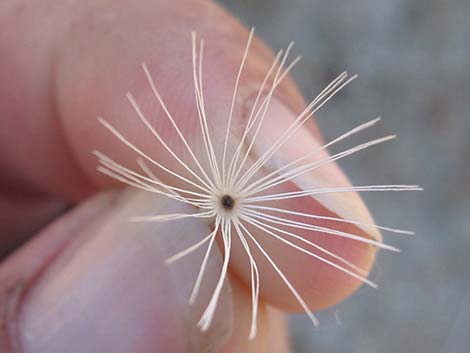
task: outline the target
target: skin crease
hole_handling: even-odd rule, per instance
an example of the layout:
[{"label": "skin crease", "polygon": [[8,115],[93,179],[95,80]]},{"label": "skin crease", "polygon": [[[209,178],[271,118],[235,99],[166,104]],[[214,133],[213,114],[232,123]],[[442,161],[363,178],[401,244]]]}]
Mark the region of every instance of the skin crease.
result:
[{"label": "skin crease", "polygon": [[[96,115],[102,115],[131,140],[138,142],[140,148],[183,174],[184,170],[172,161],[136,117],[124,95],[129,89],[164,138],[174,140],[176,136],[151,92],[139,65],[146,61],[170,110],[197,153],[203,153],[195,118],[195,108],[190,55],[190,31],[194,29],[205,42],[204,84],[207,110],[215,136],[223,136],[235,77],[248,33],[234,18],[213,3],[195,1],[159,2],[142,0],[130,3],[122,1],[62,2],[49,0],[42,2],[5,1],[0,6],[0,135],[0,199],[13,201],[0,203],[0,213],[14,215],[1,224],[7,231],[0,234],[0,248],[12,247],[15,241],[20,242],[27,234],[34,236],[41,227],[56,218],[58,211],[83,201],[100,190],[116,186],[112,180],[96,172],[96,159],[89,153],[96,148],[128,166],[135,167],[135,154],[121,144],[97,122]],[[312,309],[324,308],[340,301],[352,293],[361,283],[276,242],[259,235],[268,252],[274,257]],[[53,232],[43,231],[39,240],[27,245],[0,264],[0,307],[8,307],[18,293],[14,288],[26,288],[68,243],[71,232],[68,226]],[[246,119],[243,102],[251,100],[273,59],[270,52],[257,38],[253,44],[240,85],[239,99],[234,116],[234,131],[229,148],[233,147],[240,135]],[[261,296],[266,303],[288,310],[300,310],[299,305],[263,258],[257,254],[261,276]],[[244,309],[236,312],[250,312],[248,263],[239,243],[234,243],[231,267],[235,306]],[[328,246],[330,250],[368,269],[373,265],[375,249],[358,243],[298,232],[304,236]],[[282,327],[281,314],[270,309],[260,315],[260,334],[255,343],[266,347],[265,341],[285,338],[266,327]],[[287,79],[275,95],[296,114],[304,107],[303,100],[291,80]],[[297,210],[332,216],[336,216],[312,198],[297,203]],[[21,307],[14,306],[0,321],[0,345],[11,341],[8,331],[2,328],[2,319],[8,327]],[[368,236],[353,226],[334,226],[339,229]],[[313,137],[321,140],[312,120],[307,126]],[[44,210],[43,204],[49,205],[51,210],[38,215],[37,209]],[[281,191],[295,190],[295,186],[289,183]],[[230,343],[222,350],[229,352],[235,343]],[[24,208],[24,200],[28,200],[32,206]]]}]

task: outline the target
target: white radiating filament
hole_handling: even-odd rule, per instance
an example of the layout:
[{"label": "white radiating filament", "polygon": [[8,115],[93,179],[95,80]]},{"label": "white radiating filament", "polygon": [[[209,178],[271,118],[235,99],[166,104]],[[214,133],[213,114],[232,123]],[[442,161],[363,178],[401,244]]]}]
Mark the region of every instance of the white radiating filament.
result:
[{"label": "white radiating filament", "polygon": [[[293,43],[289,44],[285,52],[279,51],[261,83],[240,139],[231,155],[228,148],[238,90],[243,70],[247,60],[254,30],[249,35],[236,76],[224,135],[221,140],[212,134],[205,106],[203,82],[203,64],[204,42],[192,34],[191,62],[197,117],[202,138],[203,154],[196,153],[164,101],[147,65],[142,62],[142,68],[151,90],[162,109],[166,118],[190,157],[189,161],[184,160],[150,121],[131,93],[127,93],[127,97],[138,118],[174,161],[170,168],[139,148],[116,129],[111,123],[100,117],[98,121],[126,146],[138,155],[136,162],[142,171],[136,171],[117,162],[97,150],[93,152],[99,160],[98,171],[130,186],[172,199],[195,208],[196,212],[135,216],[130,220],[141,222],[166,222],[187,219],[209,219],[214,226],[213,230],[199,241],[167,259],[169,265],[207,245],[194,286],[188,301],[192,305],[198,297],[207,265],[217,237],[221,235],[223,246],[223,263],[213,293],[197,325],[204,331],[210,327],[227,276],[233,241],[239,241],[246,253],[250,266],[252,312],[249,339],[256,337],[260,286],[260,273],[252,247],[256,248],[272,267],[303,308],[315,326],[319,323],[305,301],[263,246],[253,230],[278,241],[366,284],[376,288],[375,283],[368,279],[366,270],[311,240],[306,239],[295,232],[319,233],[328,237],[338,237],[392,251],[399,251],[397,248],[363,236],[315,224],[316,220],[342,223],[400,234],[413,234],[412,232],[343,218],[313,214],[275,206],[266,203],[330,193],[422,190],[416,185],[375,185],[322,188],[285,192],[269,193],[269,189],[336,161],[394,138],[387,136],[360,144],[319,160],[309,161],[310,157],[329,147],[377,124],[381,118],[374,119],[355,127],[317,149],[262,176],[255,178],[260,170],[273,156],[315,113],[356,77],[343,72],[315,97],[283,133],[257,160],[249,162],[253,145],[264,124],[269,123],[268,110],[276,89],[300,59],[296,58],[286,65]],[[237,207],[222,203],[224,195],[237,202]],[[224,141],[219,155],[214,143],[217,139]],[[250,132],[253,137],[245,147],[247,137]],[[151,163],[153,170],[146,162]]]}]

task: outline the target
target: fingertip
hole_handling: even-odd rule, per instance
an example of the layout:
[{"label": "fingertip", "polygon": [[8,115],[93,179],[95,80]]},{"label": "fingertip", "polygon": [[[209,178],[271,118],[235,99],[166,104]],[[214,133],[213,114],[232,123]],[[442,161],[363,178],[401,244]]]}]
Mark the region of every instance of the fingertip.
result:
[{"label": "fingertip", "polygon": [[[366,278],[373,265],[377,246],[389,248],[381,243],[381,235],[364,203],[356,192],[338,192],[342,187],[349,188],[351,184],[319,139],[307,128],[301,127],[272,155],[261,172],[252,178],[253,185],[248,184],[247,189],[256,194],[245,203],[251,203],[244,212],[252,219],[248,229],[260,243],[265,253],[255,249],[261,275],[261,296],[269,303],[287,310],[305,310],[297,296],[307,303],[308,309],[315,310],[326,308],[346,298],[364,283],[374,288],[374,283]],[[268,112],[270,120],[276,123],[263,125],[263,134],[249,136],[254,140],[252,156],[253,160],[265,155],[273,145],[279,141],[297,117],[283,102],[273,98]],[[250,280],[249,261],[243,253],[243,247],[234,245],[235,258],[233,266],[247,284]]]},{"label": "fingertip", "polygon": [[[164,264],[164,260],[189,244],[209,229],[207,225],[199,221],[180,222],[177,227],[170,224],[127,224],[127,215],[137,212],[148,212],[149,207],[159,213],[181,206],[150,195],[128,190],[119,194],[111,205],[95,216],[93,222],[83,222],[74,230],[68,228],[70,222],[74,222],[74,214],[54,225],[55,229],[73,238],[36,275],[21,303],[16,317],[19,344],[22,352],[63,352],[72,346],[82,351],[97,352],[122,352],[185,351],[203,352],[220,346],[227,338],[231,331],[232,319],[232,299],[227,281],[223,286],[215,314],[207,331],[202,333],[196,325],[206,305],[218,277],[220,262],[216,251],[212,253],[206,268],[204,281],[199,290],[199,294],[193,305],[188,305],[187,300],[199,268],[200,252],[194,253],[169,266]],[[93,199],[81,205],[81,210],[93,206]],[[46,231],[43,235],[46,239],[50,234]]]}]

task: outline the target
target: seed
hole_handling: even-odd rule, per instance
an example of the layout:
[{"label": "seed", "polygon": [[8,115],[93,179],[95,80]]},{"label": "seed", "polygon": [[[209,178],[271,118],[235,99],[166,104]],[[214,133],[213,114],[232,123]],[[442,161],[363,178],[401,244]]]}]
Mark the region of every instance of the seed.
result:
[{"label": "seed", "polygon": [[225,194],[221,199],[221,203],[223,207],[227,210],[232,210],[235,204],[235,200],[229,195]]}]

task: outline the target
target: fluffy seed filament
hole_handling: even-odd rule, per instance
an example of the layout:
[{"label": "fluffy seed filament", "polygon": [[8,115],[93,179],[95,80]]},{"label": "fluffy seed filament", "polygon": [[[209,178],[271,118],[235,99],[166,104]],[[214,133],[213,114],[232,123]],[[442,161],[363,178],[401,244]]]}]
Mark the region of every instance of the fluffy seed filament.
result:
[{"label": "fluffy seed filament", "polygon": [[[374,185],[312,189],[273,193],[271,189],[330,163],[348,157],[394,138],[387,136],[360,144],[328,157],[308,163],[310,157],[351,136],[370,128],[379,122],[379,117],[353,128],[315,150],[260,177],[259,172],[280,148],[289,142],[297,131],[320,109],[356,77],[343,72],[315,97],[276,141],[257,160],[249,161],[254,142],[265,124],[269,121],[268,108],[276,89],[300,58],[287,62],[292,43],[283,51],[279,51],[261,83],[242,135],[232,153],[228,147],[229,136],[234,124],[233,116],[237,93],[253,36],[254,29],[249,35],[236,77],[221,151],[213,146],[217,139],[210,129],[203,88],[203,64],[204,42],[197,40],[196,34],[192,32],[192,76],[197,117],[203,148],[201,153],[197,153],[183,133],[161,96],[149,69],[144,62],[142,67],[150,89],[163,110],[164,114],[185,152],[186,159],[171,146],[150,122],[140,107],[137,99],[129,92],[126,96],[137,117],[173,160],[174,165],[168,165],[152,157],[134,144],[105,119],[99,116],[99,122],[122,143],[136,154],[136,160],[141,170],[137,171],[118,163],[99,151],[93,152],[99,161],[98,171],[135,188],[159,195],[191,206],[195,212],[135,216],[131,220],[137,222],[171,222],[191,218],[208,219],[213,226],[213,230],[196,243],[167,259],[169,265],[184,258],[201,247],[206,249],[188,303],[192,304],[196,301],[202,284],[210,253],[214,250],[216,237],[222,239],[223,261],[217,281],[208,304],[197,325],[204,331],[210,327],[228,271],[233,242],[240,242],[249,260],[252,298],[252,312],[249,339],[256,337],[260,281],[260,274],[253,248],[265,259],[300,304],[314,325],[318,325],[318,321],[298,291],[257,237],[255,232],[259,232],[286,246],[327,265],[372,287],[378,286],[368,279],[366,270],[311,240],[305,239],[299,232],[320,233],[327,237],[335,237],[371,245],[390,251],[399,251],[394,247],[360,235],[325,226],[319,226],[315,221],[327,221],[338,224],[348,224],[400,234],[412,234],[412,232],[339,217],[328,217],[277,206],[283,200],[303,198],[328,193],[402,191],[421,190],[417,185]],[[162,180],[174,180],[173,184]],[[253,137],[248,141],[249,134]]]}]

